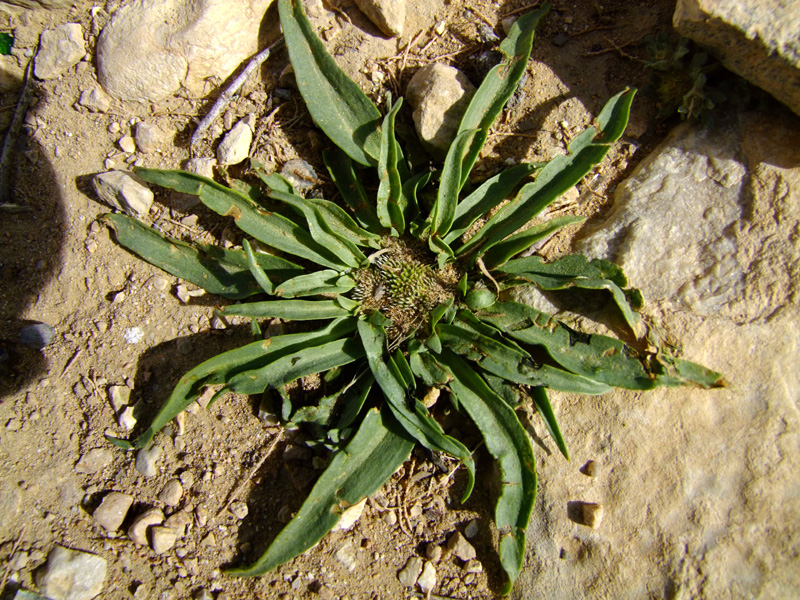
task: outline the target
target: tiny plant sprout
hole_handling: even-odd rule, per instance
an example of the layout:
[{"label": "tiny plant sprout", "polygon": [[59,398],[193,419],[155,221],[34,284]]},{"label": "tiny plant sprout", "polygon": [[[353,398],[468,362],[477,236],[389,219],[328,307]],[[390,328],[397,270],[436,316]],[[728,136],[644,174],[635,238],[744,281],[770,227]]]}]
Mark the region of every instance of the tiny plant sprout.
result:
[{"label": "tiny plant sprout", "polygon": [[[468,179],[489,131],[525,73],[537,24],[549,10],[548,4],[519,17],[498,47],[504,59],[488,73],[467,108],[441,169],[414,171],[394,133],[402,98],[390,103],[385,114],[338,66],[315,34],[298,0],[277,0],[280,19],[299,90],[314,121],[333,143],[322,155],[341,202],[301,195],[287,179],[251,164],[261,186],[238,186],[236,190],[189,172],[137,169],[137,175],[151,184],[198,196],[208,208],[231,219],[246,236],[239,249],[175,240],[123,214],[104,216],[121,244],[152,264],[216,295],[241,302],[224,306],[218,314],[253,319],[256,340],[203,362],[184,375],[147,428],[131,441],[111,439],[122,448],[141,448],[210,386],[242,394],[274,394],[282,399],[282,418],[295,426],[306,427],[333,449],[332,457],[300,509],[254,563],[227,572],[239,576],[259,576],[310,549],[335,526],[344,512],[378,490],[409,457],[415,445],[452,457],[466,472],[463,501],[471,495],[476,464],[471,450],[441,427],[424,402],[435,396],[474,423],[499,467],[500,485],[494,516],[508,594],[524,563],[526,530],[534,506],[537,484],[533,447],[514,409],[532,402],[560,452],[569,455],[546,389],[600,395],[618,387],[636,390],[688,385],[706,388],[724,385],[720,375],[661,349],[653,349],[639,336],[641,295],[629,286],[621,269],[609,262],[571,254],[549,262],[526,252],[537,242],[582,218],[561,216],[530,227],[530,222],[599,163],[625,130],[635,90],[627,89],[610,98],[589,127],[570,142],[567,153],[544,164],[518,164],[476,184]],[[525,304],[508,300],[510,289],[530,285],[549,291],[577,289],[607,295],[630,333],[630,344],[604,335],[583,333]],[[286,388],[317,373],[323,382],[323,393],[301,403]],[[284,320],[285,332],[263,340],[260,323],[273,317]]]}]

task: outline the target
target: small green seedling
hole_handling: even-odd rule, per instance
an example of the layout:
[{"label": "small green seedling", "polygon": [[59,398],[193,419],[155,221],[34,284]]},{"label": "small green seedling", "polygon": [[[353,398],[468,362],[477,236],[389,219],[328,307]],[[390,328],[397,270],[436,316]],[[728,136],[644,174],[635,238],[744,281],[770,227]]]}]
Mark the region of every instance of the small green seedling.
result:
[{"label": "small green seedling", "polygon": [[[343,511],[377,491],[409,457],[416,443],[459,460],[468,474],[464,500],[473,488],[475,463],[469,448],[443,430],[421,400],[433,389],[443,391],[455,410],[474,422],[499,467],[501,488],[494,513],[508,594],[524,563],[526,531],[536,496],[537,481],[532,444],[514,409],[533,402],[558,449],[569,455],[545,389],[600,395],[616,387],[639,390],[688,384],[708,388],[723,385],[719,374],[660,350],[649,351],[603,335],[581,333],[542,311],[503,298],[509,289],[532,285],[544,290],[581,289],[610,295],[630,331],[639,331],[641,295],[629,287],[621,270],[610,262],[571,255],[549,262],[524,254],[533,244],[581,218],[559,217],[531,227],[528,223],[600,162],[625,130],[635,90],[626,89],[609,100],[592,125],[570,142],[567,154],[542,165],[514,165],[466,192],[469,175],[492,126],[526,70],[537,22],[550,10],[548,5],[519,17],[500,47],[505,59],[488,73],[470,103],[440,171],[412,172],[395,135],[395,120],[403,101],[393,102],[385,115],[339,67],[313,31],[298,0],[278,0],[280,18],[299,89],[313,119],[335,145],[323,157],[344,204],[299,195],[287,180],[256,167],[264,188],[244,193],[187,172],[136,169],[146,182],[198,196],[208,208],[232,219],[243,232],[273,253],[261,253],[246,238],[239,250],[173,240],[129,217],[112,213],[104,217],[124,246],[163,270],[229,299],[270,298],[227,305],[218,312],[228,316],[313,322],[314,327],[255,341],[204,362],[185,374],[148,428],[131,442],[112,439],[123,448],[142,448],[209,386],[244,394],[280,393],[288,420],[315,426],[336,450],[302,507],[254,564],[228,573],[245,576],[261,575],[311,548],[336,524]],[[311,406],[293,406],[286,386],[320,373],[327,392]],[[366,169],[377,169],[377,192],[369,194],[363,185]],[[486,214],[509,198],[490,218]]]}]

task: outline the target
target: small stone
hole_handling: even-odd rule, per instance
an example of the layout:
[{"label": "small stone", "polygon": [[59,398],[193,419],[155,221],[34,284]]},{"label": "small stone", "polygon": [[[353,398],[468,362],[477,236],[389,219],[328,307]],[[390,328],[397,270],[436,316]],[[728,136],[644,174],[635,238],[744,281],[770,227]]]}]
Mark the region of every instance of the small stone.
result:
[{"label": "small stone", "polygon": [[419,503],[415,503],[411,508],[409,511],[409,516],[412,518],[417,518],[421,515],[423,511],[422,507]]},{"label": "small stone", "polygon": [[201,527],[205,526],[207,522],[209,517],[209,513],[207,508],[203,505],[198,505],[195,510],[195,517],[197,524]]},{"label": "small stone", "polygon": [[412,556],[407,562],[405,566],[398,574],[398,580],[405,586],[411,588],[415,586],[422,571],[423,565],[422,559],[416,556]]},{"label": "small stone", "polygon": [[239,520],[243,519],[247,516],[248,512],[248,507],[246,503],[242,501],[232,501],[229,507],[229,511]]},{"label": "small stone", "polygon": [[136,124],[135,131],[135,142],[136,146],[140,151],[148,154],[160,150],[164,142],[164,133],[157,125],[143,121]]},{"label": "small stone", "polygon": [[177,540],[176,532],[168,527],[158,525],[154,525],[150,530],[151,548],[158,554],[163,554],[172,548],[175,544]]},{"label": "small stone", "polygon": [[181,483],[184,489],[190,489],[193,485],[195,480],[194,475],[191,471],[183,471],[179,477]]},{"label": "small stone", "polygon": [[193,158],[186,161],[184,165],[185,170],[205,177],[211,179],[214,177],[214,168],[217,163],[214,158]]},{"label": "small stone", "polygon": [[[106,113],[111,107],[112,99],[99,87],[95,87],[90,90],[84,90],[81,95],[77,103],[92,112]],[[119,126],[117,123],[117,131],[119,131]]]},{"label": "small stone", "polygon": [[406,1],[368,0],[356,0],[356,3],[362,11],[385,35],[389,36],[398,37],[402,35],[406,16]]},{"label": "small stone", "polygon": [[212,547],[216,546],[216,539],[213,532],[209,532],[201,541],[201,545],[205,546]]},{"label": "small stone", "polygon": [[133,502],[133,496],[119,492],[111,492],[103,498],[101,503],[92,515],[95,521],[108,531],[113,532],[117,531],[122,524]]},{"label": "small stone", "polygon": [[99,198],[111,206],[125,212],[131,216],[139,218],[147,215],[154,199],[154,194],[144,183],[133,175],[123,171],[109,171],[95,176],[92,180],[93,187]]},{"label": "small stone", "polygon": [[366,498],[356,504],[351,506],[344,510],[337,524],[332,531],[342,530],[345,531],[351,530],[362,514],[366,504]]},{"label": "small stone", "polygon": [[447,549],[453,554],[463,561],[468,561],[474,559],[476,556],[476,552],[474,548],[459,531],[457,531],[451,535],[447,542]]},{"label": "small stone", "polygon": [[128,536],[136,545],[145,546],[148,544],[147,537],[148,529],[153,526],[159,525],[164,522],[164,515],[161,509],[157,508],[151,508],[134,520],[128,530]]},{"label": "small stone", "polygon": [[426,547],[426,556],[431,562],[438,563],[441,559],[443,551],[440,545],[433,542],[429,542]]},{"label": "small stone", "polygon": [[357,560],[356,550],[351,541],[348,541],[336,552],[335,556],[338,561],[346,567],[349,571],[353,571],[355,569]]},{"label": "small stone", "polygon": [[118,417],[118,421],[119,425],[127,431],[131,430],[135,427],[137,420],[134,415],[134,410],[135,410],[133,406],[126,406],[120,413]]},{"label": "small stone", "polygon": [[390,527],[394,526],[397,522],[397,514],[393,511],[387,511],[383,516],[383,521]]},{"label": "small stone", "polygon": [[252,129],[243,121],[239,121],[223,138],[217,149],[217,159],[220,165],[231,165],[240,163],[248,157],[253,137]]},{"label": "small stone", "polygon": [[205,589],[200,589],[194,596],[195,600],[213,600],[213,596],[209,591]]},{"label": "small stone", "polygon": [[144,333],[140,327],[130,327],[125,330],[123,334],[124,341],[129,344],[135,344],[142,340],[144,336]]},{"label": "small stone", "polygon": [[121,129],[121,128],[120,124],[116,122],[112,122],[108,127],[107,130],[108,132],[113,134],[118,133]]},{"label": "small stone", "polygon": [[432,562],[428,561],[424,566],[422,572],[417,581],[418,584],[423,593],[427,594],[431,592],[436,585],[436,570]]},{"label": "small stone", "polygon": [[592,477],[599,477],[601,470],[600,464],[593,460],[589,460],[580,470],[580,472],[587,476]]},{"label": "small stone", "polygon": [[19,419],[13,418],[8,420],[5,426],[5,429],[12,432],[21,430],[22,424]]},{"label": "small stone", "polygon": [[113,385],[108,388],[108,395],[112,408],[115,413],[118,412],[128,405],[130,398],[131,390],[127,386]]},{"label": "small stone", "polygon": [[55,330],[50,326],[44,323],[34,323],[21,329],[19,336],[20,343],[24,346],[38,349],[42,349],[50,344],[54,338],[55,334]]},{"label": "small stone", "polygon": [[464,534],[467,539],[472,539],[477,535],[478,531],[478,525],[477,520],[473,519],[467,525],[464,530]]},{"label": "small stone", "polygon": [[164,521],[164,526],[174,530],[178,538],[184,537],[192,524],[192,518],[185,510],[179,510]]},{"label": "small stone", "polygon": [[595,503],[583,503],[582,508],[583,524],[593,529],[595,529],[599,527],[602,521],[604,514],[604,510],[601,504]]},{"label": "small stone", "polygon": [[170,479],[164,486],[158,496],[159,500],[160,500],[169,506],[177,506],[180,502],[183,493],[183,489],[181,483],[178,479]]},{"label": "small stone", "polygon": [[138,451],[135,462],[135,469],[141,474],[146,477],[151,477],[156,475],[158,471],[156,465],[157,461],[161,458],[163,451],[161,447],[157,445],[154,445],[149,447],[143,448]]},{"label": "small stone", "polygon": [[126,135],[118,140],[118,145],[120,149],[127,153],[132,153],[136,151],[136,146],[134,138],[130,135]]},{"label": "small stone", "polygon": [[77,23],[68,23],[59,26],[54,29],[44,31],[40,37],[40,47],[35,60],[34,73],[37,78],[45,80],[57,78],[79,62],[87,54],[81,25]]},{"label": "small stone", "polygon": [[52,600],[90,600],[102,592],[107,568],[107,560],[91,553],[72,550],[59,546],[55,546],[48,556],[46,564],[35,576],[36,584],[41,594]]},{"label": "small stone", "polygon": [[483,570],[482,564],[476,559],[472,559],[467,561],[463,567],[464,571],[468,573],[481,573]]},{"label": "small stone", "polygon": [[104,448],[97,448],[89,451],[83,454],[74,467],[75,472],[85,474],[93,474],[98,472],[110,464],[113,458],[112,452],[108,449]]}]

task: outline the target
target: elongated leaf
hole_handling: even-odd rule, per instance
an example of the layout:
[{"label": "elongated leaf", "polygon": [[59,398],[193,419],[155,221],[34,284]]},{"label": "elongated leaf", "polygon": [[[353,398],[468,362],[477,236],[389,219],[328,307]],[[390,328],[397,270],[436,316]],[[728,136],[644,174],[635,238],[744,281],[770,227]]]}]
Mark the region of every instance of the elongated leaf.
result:
[{"label": "elongated leaf", "polygon": [[374,234],[379,234],[384,230],[371,203],[353,168],[352,158],[337,148],[323,151],[323,158],[327,168],[344,201],[352,210],[355,218],[363,228]]},{"label": "elongated leaf", "polygon": [[265,553],[252,565],[226,572],[238,576],[258,576],[290,560],[312,547],[335,526],[344,511],[375,492],[408,459],[415,443],[403,429],[396,424],[390,414],[373,409],[368,412],[355,436],[344,449],[334,454],[329,465],[317,481],[308,497],[296,515],[273,541]]},{"label": "elongated leaf", "polygon": [[136,169],[136,174],[146,181],[181,192],[199,196],[200,200],[213,211],[223,216],[232,216],[236,224],[241,230],[273,248],[304,258],[323,266],[331,268],[342,268],[342,262],[324,247],[315,242],[309,233],[290,220],[280,215],[266,211],[260,207],[249,198],[202,176],[187,172],[146,169]]},{"label": "elongated leaf", "polygon": [[[429,171],[415,175],[404,181],[403,186],[403,194],[407,201],[406,214],[406,223],[413,224],[413,222],[420,213],[420,205],[418,195],[421,190],[427,185],[429,181],[435,177],[437,173]],[[416,233],[410,230],[411,235]]]},{"label": "elongated leaf", "polygon": [[306,220],[313,239],[320,245],[331,251],[339,260],[341,264],[352,268],[357,267],[366,262],[366,258],[357,245],[344,236],[334,232],[330,225],[323,217],[319,207],[312,202],[300,196],[271,190],[269,196],[290,206],[299,212]]},{"label": "elongated leaf", "polygon": [[324,270],[303,275],[287,280],[275,289],[274,294],[281,297],[290,298],[323,294],[340,294],[348,292],[356,286],[355,281],[351,278],[333,270]]},{"label": "elongated leaf", "polygon": [[[119,243],[154,265],[174,275],[201,287],[210,293],[216,294],[232,299],[240,299],[261,292],[261,288],[250,272],[244,252],[211,247],[200,244],[189,244],[164,235],[136,220],[121,214],[105,214],[102,220],[114,228]],[[300,273],[302,269],[293,263],[271,255],[261,254],[256,257],[260,268],[269,270],[282,280]]]},{"label": "elongated leaf", "polygon": [[619,139],[626,126],[635,90],[627,89],[609,100],[596,120],[596,125],[588,128],[574,139],[568,146],[569,155],[557,157],[548,162],[533,182],[524,186],[515,199],[501,209],[471,238],[456,251],[461,255],[477,250],[479,254],[485,251],[519,229],[565,192],[575,185],[597,164],[605,157],[612,144]]},{"label": "elongated leaf", "polygon": [[478,130],[473,129],[460,132],[448,150],[443,169],[437,198],[431,214],[431,234],[440,237],[446,236],[454,222],[459,195],[464,182],[462,175],[463,160]]},{"label": "elongated leaf", "polygon": [[314,120],[332,141],[355,161],[365,165],[376,165],[380,154],[380,136],[378,132],[380,113],[377,108],[361,89],[346,75],[327,52],[323,44],[314,32],[304,12],[300,0],[278,0],[279,15],[291,61],[295,71],[298,88]]},{"label": "elongated leaf", "polygon": [[456,210],[452,227],[450,231],[444,239],[447,243],[451,244],[467,231],[478,218],[483,216],[491,209],[497,206],[508,197],[520,182],[540,168],[538,165],[526,164],[520,164],[505,170],[487,180],[458,204]]},{"label": "elongated leaf", "polygon": [[255,394],[263,392],[267,387],[278,387],[284,385],[304,376],[323,372],[333,368],[348,364],[363,356],[364,352],[361,344],[355,339],[340,339],[317,346],[301,348],[290,356],[280,358],[261,368],[242,372],[231,378],[228,383],[228,387],[233,391],[246,394]]},{"label": "elongated leaf", "polygon": [[590,261],[582,255],[568,255],[547,264],[541,257],[534,256],[513,260],[498,268],[498,270],[512,275],[517,279],[529,281],[544,290],[561,290],[571,288],[599,290],[605,289],[609,291],[627,323],[636,334],[640,317],[637,311],[641,306],[641,294],[636,290],[622,290],[627,284],[627,280],[619,266],[604,260],[598,259]]},{"label": "elongated leaf", "polygon": [[374,378],[369,370],[359,372],[353,384],[340,394],[341,402],[344,407],[335,424],[336,429],[342,430],[351,426],[356,420],[374,383]]},{"label": "elongated leaf", "polygon": [[474,483],[474,462],[468,449],[457,440],[445,434],[435,420],[429,415],[427,410],[419,400],[412,400],[412,409],[407,402],[407,388],[403,377],[394,363],[385,361],[383,356],[386,343],[386,333],[381,325],[363,319],[358,321],[358,329],[373,376],[383,391],[393,415],[404,429],[415,439],[429,450],[448,453],[461,461],[467,469],[470,478],[462,501],[466,501],[471,493]]},{"label": "elongated leaf", "polygon": [[247,257],[248,267],[253,277],[265,293],[272,295],[274,292],[274,285],[267,275],[264,269],[258,264],[258,260],[248,240],[244,238],[243,243],[243,248]]},{"label": "elongated leaf", "polygon": [[402,97],[394,104],[384,118],[381,130],[381,141],[378,171],[380,182],[377,197],[377,214],[382,225],[387,228],[393,227],[400,236],[405,232],[405,210],[407,206],[407,201],[403,194],[403,188],[400,173],[398,169],[398,161],[402,160],[399,154],[399,149],[394,133],[395,117],[402,104]]},{"label": "elongated leaf", "polygon": [[539,21],[550,10],[550,3],[545,3],[539,9],[522,15],[512,26],[508,36],[500,45],[500,49],[504,56],[504,60],[489,72],[471,100],[459,126],[458,134],[473,129],[479,130],[464,158],[461,171],[462,185],[466,180],[488,136],[489,129],[513,94],[526,69],[531,51],[535,29]]},{"label": "elongated leaf", "polygon": [[569,452],[548,397],[545,388],[541,387],[535,387],[530,390],[535,405],[556,445],[564,457],[569,460]]},{"label": "elongated leaf", "polygon": [[448,386],[458,399],[459,405],[465,410],[481,432],[487,448],[499,465],[501,477],[501,491],[495,510],[495,523],[500,535],[500,553],[501,563],[509,579],[502,591],[503,595],[509,593],[524,561],[526,540],[525,533],[529,521],[536,495],[537,481],[533,451],[529,438],[512,408],[492,391],[486,382],[467,363],[450,351],[444,351],[438,359],[453,377]]},{"label": "elongated leaf", "polygon": [[503,264],[514,256],[526,250],[536,243],[547,238],[568,225],[585,222],[586,218],[582,216],[561,216],[531,227],[523,231],[508,237],[502,242],[494,246],[484,254],[482,259],[487,269],[493,269]]},{"label": "elongated leaf", "polygon": [[274,300],[272,301],[255,302],[228,306],[221,308],[219,312],[225,316],[234,315],[255,318],[279,318],[298,321],[307,320],[330,319],[349,316],[351,312],[343,308],[335,300]]},{"label": "elongated leaf", "polygon": [[379,248],[381,239],[379,235],[374,234],[358,225],[343,209],[334,203],[323,199],[313,198],[307,198],[306,201],[318,209],[326,224],[330,227],[331,231],[340,237],[351,242],[356,245],[366,247]]}]

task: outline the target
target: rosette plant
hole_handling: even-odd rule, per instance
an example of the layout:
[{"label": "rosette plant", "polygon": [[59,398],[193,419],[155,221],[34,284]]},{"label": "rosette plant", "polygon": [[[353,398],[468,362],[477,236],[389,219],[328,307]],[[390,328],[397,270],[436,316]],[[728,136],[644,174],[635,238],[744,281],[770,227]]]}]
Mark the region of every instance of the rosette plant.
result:
[{"label": "rosette plant", "polygon": [[[545,389],[601,395],[616,387],[639,390],[691,384],[709,388],[723,384],[719,374],[646,345],[579,331],[527,305],[508,300],[509,289],[532,285],[544,290],[583,289],[608,294],[632,332],[639,331],[641,298],[614,263],[571,255],[550,262],[526,253],[532,245],[580,217],[561,217],[531,225],[531,221],[600,162],[625,129],[635,90],[627,89],[610,99],[589,127],[570,142],[567,153],[544,164],[517,164],[475,185],[468,178],[491,127],[525,73],[537,23],[549,10],[547,5],[519,17],[500,46],[504,59],[487,74],[469,105],[441,169],[413,172],[395,135],[395,120],[403,101],[390,102],[385,115],[337,65],[314,32],[298,0],[278,0],[280,18],[299,90],[314,121],[334,144],[323,156],[342,203],[302,195],[285,179],[253,165],[261,186],[227,186],[187,172],[137,169],[138,176],[153,184],[197,196],[208,208],[231,219],[246,235],[239,250],[173,240],[136,220],[116,213],[104,216],[120,243],[151,263],[214,294],[242,302],[220,307],[219,314],[252,318],[257,333],[262,319],[281,318],[290,332],[258,340],[205,361],[185,374],[147,429],[132,441],[111,439],[124,448],[141,448],[209,386],[221,386],[217,393],[272,394],[281,399],[284,420],[310,426],[335,452],[301,508],[254,564],[228,572],[246,576],[261,575],[312,547],[336,524],[343,511],[378,490],[408,458],[416,443],[460,461],[467,473],[466,500],[475,482],[473,452],[441,428],[423,401],[437,395],[474,423],[499,467],[501,483],[495,511],[501,563],[507,575],[507,594],[523,565],[526,531],[536,495],[537,481],[532,444],[514,409],[533,402],[558,449],[569,456]],[[317,374],[324,392],[297,402],[286,388]],[[375,186],[364,185],[370,169],[376,169]]]}]

